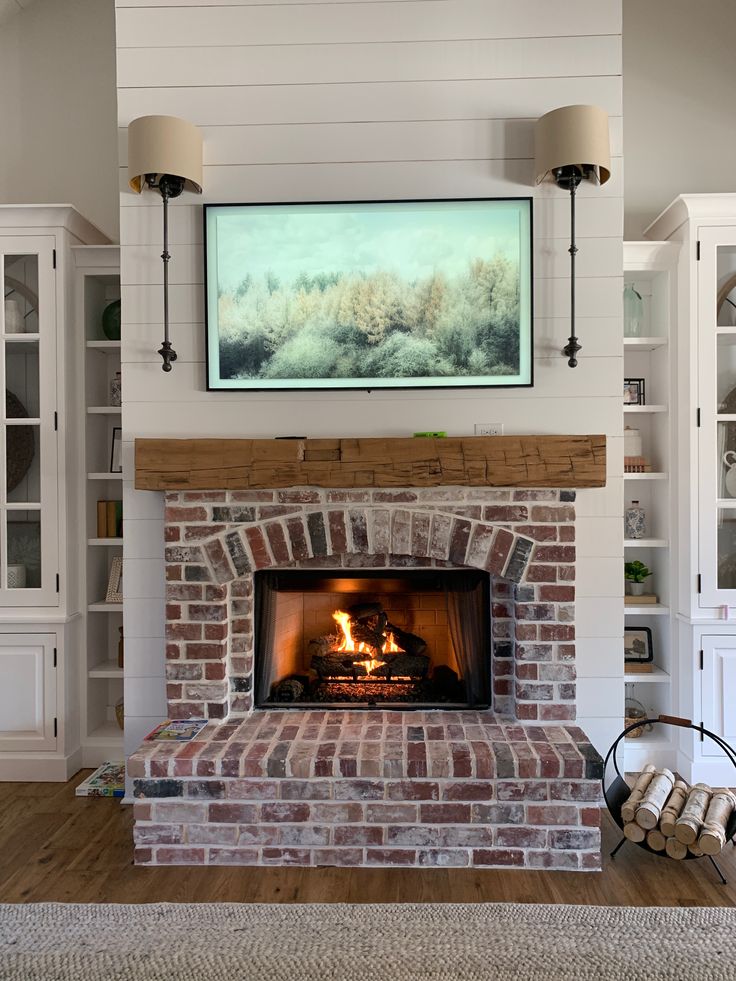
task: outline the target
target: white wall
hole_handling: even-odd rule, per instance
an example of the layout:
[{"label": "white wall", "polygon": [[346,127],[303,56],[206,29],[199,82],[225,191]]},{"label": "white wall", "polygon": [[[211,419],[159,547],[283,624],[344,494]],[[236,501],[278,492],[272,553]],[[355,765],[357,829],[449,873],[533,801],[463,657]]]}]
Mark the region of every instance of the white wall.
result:
[{"label": "white wall", "polygon": [[119,227],[116,189],[117,153],[116,132],[114,12],[114,0],[39,0],[3,23],[0,32],[0,108],[3,138],[0,159],[0,200],[4,203],[70,203],[115,241]]},{"label": "white wall", "polygon": [[[205,146],[204,200],[218,202],[462,196],[535,196],[535,388],[491,392],[238,394],[206,393],[204,373],[201,200],[187,193],[171,205],[173,344],[180,358],[167,377],[155,352],[161,340],[161,204],[153,194],[133,195],[120,171],[125,469],[125,562],[125,592],[126,680],[126,747],[129,752],[164,712],[162,495],[133,491],[132,440],[137,436],[269,436],[297,431],[310,435],[402,434],[440,428],[453,434],[472,433],[474,422],[502,422],[508,432],[609,434],[609,485],[579,493],[579,720],[602,749],[621,728],[623,697],[622,662],[622,238],[620,2],[594,3],[570,0],[565,18],[545,0],[418,0],[238,3],[233,0],[117,0],[118,86],[121,161],[126,159],[125,128],[134,117],[151,112],[184,116],[202,128]],[[601,188],[583,187],[579,204],[579,330],[584,348],[579,368],[571,371],[559,352],[569,333],[569,199],[554,186],[533,187],[532,122],[548,109],[579,101],[581,93],[611,113],[615,177]]]},{"label": "white wall", "polygon": [[736,59],[733,54],[736,35],[736,3],[732,0],[708,0],[707,4],[685,0],[624,0],[624,84],[626,169],[625,184],[626,219],[625,236],[628,241],[641,238],[643,229],[680,193],[736,191]]}]

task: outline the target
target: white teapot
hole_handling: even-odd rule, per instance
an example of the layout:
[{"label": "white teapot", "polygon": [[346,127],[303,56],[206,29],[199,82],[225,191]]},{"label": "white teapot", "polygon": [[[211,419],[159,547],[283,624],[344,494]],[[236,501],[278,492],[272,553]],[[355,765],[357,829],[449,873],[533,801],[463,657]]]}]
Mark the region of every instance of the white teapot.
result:
[{"label": "white teapot", "polygon": [[726,469],[724,480],[726,490],[729,496],[736,497],[736,451],[727,451],[723,457],[723,462]]}]

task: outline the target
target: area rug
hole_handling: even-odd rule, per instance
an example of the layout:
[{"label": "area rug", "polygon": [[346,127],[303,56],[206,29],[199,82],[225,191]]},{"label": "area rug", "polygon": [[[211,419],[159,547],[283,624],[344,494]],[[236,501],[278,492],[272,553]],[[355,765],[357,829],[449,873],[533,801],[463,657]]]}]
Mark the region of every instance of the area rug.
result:
[{"label": "area rug", "polygon": [[736,978],[736,913],[733,909],[597,907],[511,904],[412,904],[408,905],[284,904],[123,905],[31,904],[0,906],[0,977],[5,981],[231,981],[507,981],[585,981],[589,979],[706,981]]}]

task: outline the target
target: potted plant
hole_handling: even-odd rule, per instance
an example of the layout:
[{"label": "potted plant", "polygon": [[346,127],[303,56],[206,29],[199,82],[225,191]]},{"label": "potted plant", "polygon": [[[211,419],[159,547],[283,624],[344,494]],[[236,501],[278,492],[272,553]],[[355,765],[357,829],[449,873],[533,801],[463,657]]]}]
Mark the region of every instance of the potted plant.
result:
[{"label": "potted plant", "polygon": [[645,564],[638,560],[624,563],[624,572],[627,591],[632,595],[639,596],[644,593],[644,581],[651,575],[651,571]]}]

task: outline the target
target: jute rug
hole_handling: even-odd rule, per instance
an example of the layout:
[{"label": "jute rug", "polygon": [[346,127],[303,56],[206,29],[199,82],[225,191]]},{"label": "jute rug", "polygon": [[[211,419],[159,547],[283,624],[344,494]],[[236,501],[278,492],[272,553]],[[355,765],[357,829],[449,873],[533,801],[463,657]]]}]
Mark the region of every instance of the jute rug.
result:
[{"label": "jute rug", "polygon": [[453,904],[371,905],[318,904],[304,905],[173,904],[135,905],[28,904],[0,906],[0,978],[7,981],[302,981],[501,981],[595,979],[705,981],[736,978],[736,911],[729,909],[669,909],[500,904],[459,905]]}]

